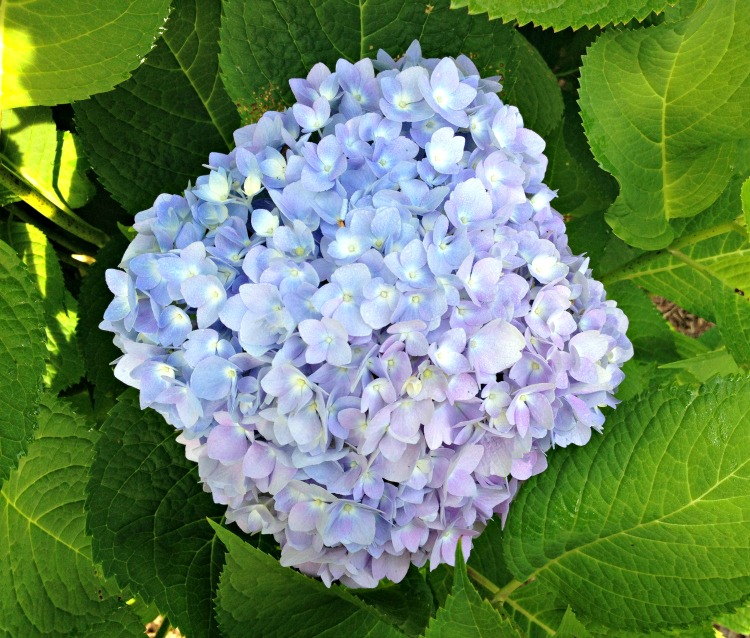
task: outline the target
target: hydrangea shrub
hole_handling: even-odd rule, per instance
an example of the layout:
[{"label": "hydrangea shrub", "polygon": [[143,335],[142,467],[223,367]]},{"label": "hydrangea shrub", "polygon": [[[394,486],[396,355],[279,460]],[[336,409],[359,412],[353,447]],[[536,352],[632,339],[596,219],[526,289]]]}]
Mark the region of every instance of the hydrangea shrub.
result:
[{"label": "hydrangea shrub", "polygon": [[289,81],[297,102],[284,112],[270,112],[234,133],[236,147],[229,154],[211,153],[210,170],[182,195],[160,195],[151,208],[135,215],[136,234],[118,270],[106,271],[113,298],[101,327],[116,334],[115,343],[124,353],[114,370],[118,378],[140,390],[140,407],[155,409],[177,428],[188,458],[198,463],[202,483],[243,532],[273,534],[281,549],[281,562],[324,580],[374,588],[383,577],[399,583],[411,565],[453,563],[458,542],[468,557],[472,541],[495,513],[505,517],[518,482],[544,471],[551,448],[585,444],[605,420],[600,407],[615,405],[614,394],[634,349],[626,336],[627,318],[591,275],[588,258],[571,253],[561,215],[550,206],[556,194],[545,185],[544,139],[524,126],[520,112],[497,97],[501,87],[497,77],[483,78],[469,58],[423,58],[417,41],[397,62],[381,49],[376,60],[337,61],[334,72],[320,62],[303,78]]},{"label": "hydrangea shrub", "polygon": [[[134,0],[116,7],[39,0],[4,5],[0,150],[0,636],[138,636],[157,614],[188,638],[359,636],[374,638],[474,638],[480,636],[703,636],[721,628],[746,634],[750,571],[748,466],[750,462],[748,261],[750,97],[750,14],[739,0],[615,0],[605,3],[469,0],[414,2],[325,0]],[[660,296],[689,312],[665,311]]]}]

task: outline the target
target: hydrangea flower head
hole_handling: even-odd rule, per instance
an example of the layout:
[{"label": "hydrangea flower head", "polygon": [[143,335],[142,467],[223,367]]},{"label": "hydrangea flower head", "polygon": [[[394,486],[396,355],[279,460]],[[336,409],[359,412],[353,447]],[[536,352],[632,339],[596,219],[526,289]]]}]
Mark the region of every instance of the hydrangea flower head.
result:
[{"label": "hydrangea flower head", "polygon": [[520,112],[500,100],[497,78],[482,79],[469,58],[424,59],[416,42],[399,62],[380,51],[377,61],[339,62],[333,71],[319,63],[306,78],[290,81],[297,103],[284,112],[270,112],[235,133],[235,150],[209,156],[208,172],[181,196],[162,195],[135,219],[136,237],[107,281],[115,296],[101,323],[124,353],[115,366],[116,377],[140,390],[141,406],[154,409],[179,430],[187,457],[197,462],[204,487],[244,532],[272,534],[281,546],[281,563],[331,582],[371,588],[384,578],[400,582],[411,565],[452,563],[459,541],[466,553],[493,514],[504,518],[519,482],[543,471],[552,448],[585,444],[603,424],[602,406],[614,406],[623,363],[632,356],[625,317],[591,274],[586,257],[571,254],[562,217],[550,206],[555,194],[542,182],[547,162],[542,138],[524,127]]}]

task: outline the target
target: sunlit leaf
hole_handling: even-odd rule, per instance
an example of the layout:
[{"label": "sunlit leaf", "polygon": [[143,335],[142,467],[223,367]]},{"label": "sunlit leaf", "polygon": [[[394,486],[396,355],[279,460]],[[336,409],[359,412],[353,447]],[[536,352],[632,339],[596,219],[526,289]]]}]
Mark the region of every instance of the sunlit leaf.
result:
[{"label": "sunlit leaf", "polygon": [[10,636],[138,636],[143,634],[143,624],[125,607],[125,598],[113,583],[103,578],[99,567],[92,562],[90,540],[85,530],[84,500],[88,469],[92,459],[96,433],[61,400],[47,395],[42,402],[37,437],[0,492],[0,633]]},{"label": "sunlit leaf", "polygon": [[750,137],[750,74],[750,13],[742,0],[709,0],[687,19],[677,23],[666,23],[646,29],[608,31],[599,38],[585,57],[580,80],[580,103],[585,130],[597,161],[619,181],[620,193],[606,218],[618,236],[633,245],[647,250],[667,247],[676,235],[670,220],[697,215],[711,205],[724,190]]},{"label": "sunlit leaf", "polygon": [[53,248],[42,231],[31,225],[13,222],[5,227],[6,234],[4,238],[16,251],[25,264],[43,300],[46,319],[45,329],[48,358],[44,379],[45,385],[51,392],[56,393],[76,383],[83,375],[83,364],[75,334],[78,317],[77,310],[78,304],[65,287],[62,271]]},{"label": "sunlit leaf", "polygon": [[149,51],[169,10],[170,0],[128,0],[124,2],[104,2],[92,3],[86,0],[24,0],[6,0],[0,6],[0,38],[3,42],[1,100],[5,109],[34,105],[51,105],[83,99],[95,93],[109,90],[127,78]]},{"label": "sunlit leaf", "polygon": [[60,209],[73,209],[82,206],[93,196],[95,188],[86,175],[88,165],[83,155],[79,138],[68,131],[58,131],[52,117],[51,109],[44,107],[31,107],[2,112],[2,130],[0,134],[0,161],[15,174],[20,177]]},{"label": "sunlit leaf", "polygon": [[11,247],[0,240],[0,387],[2,391],[0,395],[0,485],[17,463],[20,456],[25,453],[37,421],[36,412],[47,355],[44,330],[44,309],[41,297],[26,268]]}]

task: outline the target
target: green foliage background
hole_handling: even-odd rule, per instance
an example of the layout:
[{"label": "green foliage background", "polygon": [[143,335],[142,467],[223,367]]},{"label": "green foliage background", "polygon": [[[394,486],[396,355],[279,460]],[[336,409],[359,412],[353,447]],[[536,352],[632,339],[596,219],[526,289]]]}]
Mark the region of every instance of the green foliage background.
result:
[{"label": "green foliage background", "polygon": [[[452,638],[491,636],[712,636],[714,620],[738,632],[750,632],[750,314],[750,64],[750,4],[745,0],[436,0],[171,0],[88,1],[4,0],[0,5],[2,48],[0,155],[0,634],[11,636],[137,636],[158,611],[190,638],[209,636],[342,636]],[[559,191],[555,205],[566,218],[573,250],[588,253],[595,275],[628,315],[636,353],[618,396],[623,402],[587,447],[551,451],[548,470],[523,484],[504,529],[494,520],[476,541],[468,563],[411,571],[403,583],[366,592],[326,586],[279,564],[273,543],[236,534],[199,484],[197,468],[184,458],[173,429],[115,380],[109,363],[120,353],[97,327],[110,298],[103,272],[119,263],[133,216],[163,191],[179,192],[202,171],[209,152],[231,149],[233,129],[291,101],[287,83],[317,63],[374,56],[380,47],[397,57],[418,37],[427,56],[469,54],[484,75],[503,75],[502,99],[519,107],[525,122],[547,140],[548,184]],[[675,332],[652,304],[656,294],[717,325],[696,340]]]}]

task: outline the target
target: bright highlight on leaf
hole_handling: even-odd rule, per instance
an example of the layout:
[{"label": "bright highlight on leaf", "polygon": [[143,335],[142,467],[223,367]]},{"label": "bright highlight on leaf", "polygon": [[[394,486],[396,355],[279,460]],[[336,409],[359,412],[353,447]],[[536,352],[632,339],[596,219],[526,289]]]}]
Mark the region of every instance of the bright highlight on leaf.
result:
[{"label": "bright highlight on leaf", "polygon": [[13,223],[0,230],[0,236],[12,246],[25,264],[42,298],[46,319],[45,329],[48,358],[44,379],[45,387],[53,393],[66,389],[77,382],[83,374],[83,364],[75,334],[78,318],[77,312],[78,304],[74,297],[66,290],[62,272],[55,251],[43,233],[35,227],[27,224]]},{"label": "bright highlight on leaf", "polygon": [[35,105],[51,105],[83,99],[95,93],[109,90],[127,78],[149,51],[169,10],[169,0],[129,0],[125,2],[89,2],[85,0],[28,0],[24,2],[6,0],[0,7],[0,29],[2,73],[0,92],[0,103],[4,109]]},{"label": "bright highlight on leaf", "polygon": [[607,221],[619,237],[635,247],[651,250],[667,247],[675,236],[672,220],[698,215],[719,197],[735,170],[737,152],[750,136],[750,67],[746,64],[750,54],[750,13],[742,0],[709,0],[686,20],[639,30],[608,31],[599,38],[586,55],[581,74],[580,104],[584,127],[596,159],[620,182],[620,194],[607,214]]},{"label": "bright highlight on leaf", "polygon": [[88,166],[81,149],[79,138],[68,131],[58,132],[50,108],[44,107],[32,107],[2,112],[2,131],[0,135],[0,162],[30,185],[60,209],[67,210],[82,207],[93,196],[95,188],[86,175]]}]

